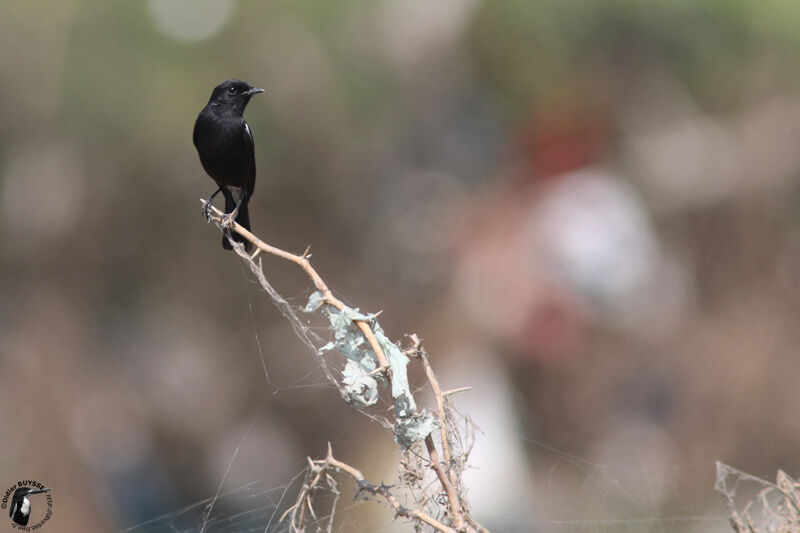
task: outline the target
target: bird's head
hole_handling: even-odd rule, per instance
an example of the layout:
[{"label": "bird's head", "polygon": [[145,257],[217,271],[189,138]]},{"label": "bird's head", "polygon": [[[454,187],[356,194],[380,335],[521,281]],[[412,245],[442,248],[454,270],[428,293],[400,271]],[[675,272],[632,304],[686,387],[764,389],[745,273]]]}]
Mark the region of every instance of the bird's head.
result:
[{"label": "bird's head", "polygon": [[235,79],[229,79],[216,86],[213,91],[208,104],[220,105],[237,111],[241,113],[253,95],[263,92],[263,89],[253,87],[247,82]]},{"label": "bird's head", "polygon": [[52,489],[48,488],[41,488],[26,486],[17,488],[12,499],[20,499],[28,495],[48,492]]}]

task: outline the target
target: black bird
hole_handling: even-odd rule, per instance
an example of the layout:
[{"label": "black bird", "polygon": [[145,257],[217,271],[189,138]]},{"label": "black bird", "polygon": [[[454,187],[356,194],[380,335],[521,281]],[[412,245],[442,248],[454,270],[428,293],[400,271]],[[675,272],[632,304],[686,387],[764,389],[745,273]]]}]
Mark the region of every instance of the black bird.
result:
[{"label": "black bird", "polygon": [[[243,116],[244,109],[252,96],[264,91],[240,80],[230,78],[215,87],[208,103],[199,114],[194,125],[193,141],[204,169],[214,180],[219,187],[208,200],[209,204],[218,193],[222,192],[225,199],[225,211],[230,222],[234,220],[247,229],[250,229],[248,203],[253,194],[256,174],[253,136]],[[224,235],[222,242],[224,249],[233,249],[230,243]],[[234,233],[231,238],[240,242],[245,239]],[[208,206],[205,211],[208,217]]]},{"label": "black bird", "polygon": [[30,517],[31,509],[31,503],[27,496],[33,494],[48,492],[51,488],[36,488],[27,486],[23,486],[15,490],[12,499],[9,511],[9,515],[14,522],[22,526],[27,526]]}]

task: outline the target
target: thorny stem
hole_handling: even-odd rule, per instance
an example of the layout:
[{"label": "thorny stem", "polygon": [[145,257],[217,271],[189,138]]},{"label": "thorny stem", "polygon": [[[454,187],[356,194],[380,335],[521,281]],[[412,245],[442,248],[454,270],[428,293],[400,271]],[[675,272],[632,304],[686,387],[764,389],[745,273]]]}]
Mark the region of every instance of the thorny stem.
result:
[{"label": "thorny stem", "polygon": [[449,478],[445,473],[438,458],[438,454],[433,439],[430,434],[425,437],[425,443],[431,462],[431,467],[435,472],[447,496],[449,507],[452,513],[454,522],[458,531],[463,531],[465,527],[461,506],[452,484]]},{"label": "thorny stem", "polygon": [[312,479],[304,485],[296,503],[281,516],[281,522],[290,514],[292,527],[299,532],[304,531],[306,509],[310,509],[311,493],[318,488],[323,477],[329,475],[329,470],[335,470],[349,475],[357,484],[356,499],[364,492],[377,496],[382,496],[394,510],[396,515],[426,524],[441,533],[458,533],[457,530],[443,524],[426,513],[417,509],[410,509],[402,505],[391,491],[389,486],[382,483],[378,485],[367,482],[362,472],[356,468],[335,458],[329,442],[326,459],[313,461],[309,458],[310,470],[314,475]]},{"label": "thorny stem", "polygon": [[[446,415],[444,401],[444,397],[437,379],[433,371],[426,353],[422,347],[420,339],[416,335],[412,335],[411,339],[414,344],[414,350],[422,362],[429,383],[433,392],[437,408],[437,415],[440,420],[444,421]],[[450,449],[451,445],[446,427],[443,423],[440,428],[440,432],[443,460],[452,485],[456,484],[452,474]]]},{"label": "thorny stem", "polygon": [[[324,460],[312,461],[309,457],[309,480],[303,487],[296,503],[284,513],[280,520],[291,514],[292,530],[300,532],[304,530],[307,514],[315,515],[311,503],[313,491],[318,488],[324,476],[329,476],[330,469],[346,473],[358,483],[357,497],[363,492],[382,496],[394,510],[396,515],[414,520],[418,525],[424,523],[441,533],[458,533],[467,531],[467,522],[475,532],[488,533],[486,529],[473,519],[464,508],[456,488],[459,484],[452,466],[451,443],[449,439],[444,399],[446,395],[465,390],[459,389],[443,393],[419,339],[414,335],[411,340],[415,343],[413,353],[421,359],[436,402],[436,415],[440,423],[440,435],[443,457],[443,463],[439,459],[432,435],[425,436],[425,444],[430,460],[430,467],[435,472],[448,500],[448,513],[452,520],[455,528],[443,524],[419,509],[409,509],[402,505],[385,484],[375,485],[367,482],[359,470],[334,458],[329,443],[327,456]],[[242,236],[257,248],[251,256],[239,253],[252,262],[262,251],[294,263],[303,269],[321,295],[325,303],[341,311],[346,307],[332,292],[310,263],[308,247],[300,256],[268,244],[234,221],[228,220],[223,212],[201,199],[210,221],[214,221],[222,229],[228,228]],[[390,381],[392,377],[388,360],[369,322],[364,320],[354,320],[375,354],[379,364],[375,372],[383,372]]]},{"label": "thorny stem", "polygon": [[445,473],[440,464],[432,437],[427,435],[425,442],[431,461],[431,467],[436,473],[446,493],[456,528],[461,531],[465,527],[461,503],[454,488],[457,484],[452,467],[449,436],[445,422],[446,415],[443,395],[437,379],[433,371],[425,351],[421,345],[421,341],[416,335],[412,335],[411,339],[414,344],[413,350],[422,361],[428,381],[434,394],[437,410],[437,416],[440,421],[440,437]]},{"label": "thorny stem", "polygon": [[[312,281],[317,289],[322,295],[325,303],[334,307],[340,311],[345,308],[344,303],[334,296],[326,284],[312,266],[309,260],[309,248],[301,256],[270,245],[264,242],[252,233],[234,221],[226,225],[244,237],[258,248],[250,259],[254,259],[261,251],[283,258],[296,264],[302,268]],[[381,369],[388,373],[390,367],[387,359],[369,323],[362,320],[355,320],[357,326],[365,336],[375,354]],[[213,205],[209,205],[209,211],[214,214],[208,218],[219,225],[225,224],[223,213]],[[201,200],[205,204],[205,200]]]}]

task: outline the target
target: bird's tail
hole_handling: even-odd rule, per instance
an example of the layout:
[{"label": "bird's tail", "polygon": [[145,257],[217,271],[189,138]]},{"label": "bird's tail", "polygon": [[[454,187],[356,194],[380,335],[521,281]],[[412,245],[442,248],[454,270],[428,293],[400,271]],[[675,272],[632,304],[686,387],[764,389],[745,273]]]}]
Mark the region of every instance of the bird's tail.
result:
[{"label": "bird's tail", "polygon": [[[248,208],[249,198],[245,198],[240,207],[237,215],[235,221],[249,231],[250,227],[249,213]],[[225,196],[225,212],[230,213],[235,209],[236,205],[233,195],[234,194],[228,193]],[[231,236],[234,241],[239,242],[244,242],[247,250],[249,251],[252,246],[239,234],[232,230],[231,231]],[[231,250],[232,248],[227,236],[223,234],[222,241],[222,245],[224,249]]]}]

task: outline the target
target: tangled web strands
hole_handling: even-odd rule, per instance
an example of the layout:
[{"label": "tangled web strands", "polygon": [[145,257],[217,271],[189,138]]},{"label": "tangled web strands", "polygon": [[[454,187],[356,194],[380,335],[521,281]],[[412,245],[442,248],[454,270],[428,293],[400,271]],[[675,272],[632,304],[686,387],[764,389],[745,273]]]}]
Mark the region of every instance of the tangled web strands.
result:
[{"label": "tangled web strands", "polygon": [[260,482],[251,482],[241,486],[224,490],[216,495],[120,531],[117,533],[161,533],[165,532],[186,533],[234,533],[252,532],[290,533],[290,525],[280,523],[280,509],[284,506],[289,494],[296,490],[302,482],[302,472],[291,479],[288,484],[276,487],[268,487]]}]

